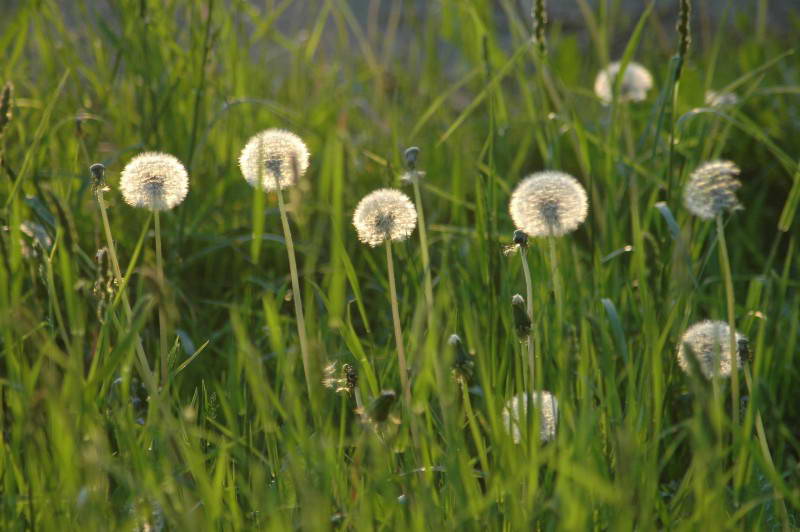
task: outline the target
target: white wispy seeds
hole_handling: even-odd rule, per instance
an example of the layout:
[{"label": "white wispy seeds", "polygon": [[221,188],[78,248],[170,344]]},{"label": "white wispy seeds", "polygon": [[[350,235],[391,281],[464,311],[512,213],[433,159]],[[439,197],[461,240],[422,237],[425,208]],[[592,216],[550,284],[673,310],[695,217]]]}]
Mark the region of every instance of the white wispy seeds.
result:
[{"label": "white wispy seeds", "polygon": [[546,442],[555,438],[558,418],[558,401],[549,391],[537,391],[530,394],[526,393],[516,395],[508,401],[502,411],[503,423],[506,431],[510,433],[515,444],[521,442],[520,419],[525,422],[527,413],[528,399],[529,394],[533,399],[533,405],[540,415],[540,442]]},{"label": "white wispy seeds", "polygon": [[[623,76],[619,97],[619,101],[641,101],[645,99],[648,91],[653,87],[653,78],[649,71],[639,63],[629,62]],[[606,104],[611,104],[615,80],[621,66],[620,62],[613,62],[598,73],[594,85],[595,94]]]},{"label": "white wispy seeds", "polygon": [[588,201],[586,191],[576,179],[566,173],[555,171],[545,171],[532,174],[521,181],[512,194],[509,206],[510,214],[517,228],[523,230],[529,237],[554,236],[561,236],[574,230],[585,221],[588,211]]},{"label": "white wispy seeds", "polygon": [[704,164],[697,168],[691,175],[684,189],[684,203],[687,209],[698,217],[705,219],[712,219],[725,211],[737,210],[742,208],[735,194],[737,189],[741,187],[741,183],[737,178],[741,171],[732,161],[713,161]]},{"label": "white wispy seeds", "polygon": [[353,220],[360,241],[372,247],[376,247],[388,239],[398,241],[404,240],[412,234],[416,226],[417,214],[413,204],[407,195],[397,190],[388,188],[374,191],[363,198],[359,203],[354,213]]},{"label": "white wispy seeds", "polygon": [[[300,137],[293,133],[280,129],[268,129],[255,135],[248,140],[240,155],[239,162],[240,168],[247,182],[252,186],[261,188],[268,192],[289,187],[295,184],[295,179],[304,175],[309,166],[310,155],[307,147]],[[296,176],[293,167],[296,163]]]},{"label": "white wispy seeds", "polygon": [[[692,370],[692,364],[689,359],[690,353],[695,357],[704,376],[710,380],[715,374],[724,377],[729,377],[732,369],[732,355],[730,347],[730,327],[726,322],[706,320],[695,324],[685,331],[678,346],[677,356],[679,365],[684,372],[690,374]],[[747,340],[745,336],[736,331],[737,350],[739,342]],[[737,367],[742,368],[742,361],[737,351]]]},{"label": "white wispy seeds", "polygon": [[120,189],[124,199],[131,206],[158,211],[168,210],[181,203],[185,198],[188,192],[188,174],[182,163],[175,157],[169,154],[156,152],[145,152],[134,157],[124,168],[121,175]]}]

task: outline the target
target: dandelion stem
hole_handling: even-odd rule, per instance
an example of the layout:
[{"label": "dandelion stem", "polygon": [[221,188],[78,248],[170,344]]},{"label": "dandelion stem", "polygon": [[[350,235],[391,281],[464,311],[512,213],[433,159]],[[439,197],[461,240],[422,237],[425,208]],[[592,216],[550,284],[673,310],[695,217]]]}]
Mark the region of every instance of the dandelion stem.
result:
[{"label": "dandelion stem", "polygon": [[388,270],[388,279],[390,291],[390,298],[398,360],[400,376],[404,399],[407,408],[410,409],[411,403],[411,396],[405,354],[403,344],[402,332],[398,306],[391,240],[387,238],[386,243],[387,268]]},{"label": "dandelion stem", "polygon": [[[96,192],[96,196],[103,224],[107,247],[110,260],[112,265],[113,273],[116,279],[119,291],[121,289],[121,296],[128,326],[131,326],[133,317],[132,310],[125,286],[113,240],[105,202],[102,190],[98,189]],[[151,392],[155,390],[156,382],[148,363],[143,347],[140,335],[137,330],[135,341],[135,349],[137,356],[140,371]]]},{"label": "dandelion stem", "polygon": [[167,335],[167,316],[165,310],[165,303],[164,299],[166,290],[164,278],[160,222],[160,215],[159,211],[155,211],[154,216],[157,281],[159,292],[159,332],[160,354],[160,363],[162,387],[166,387],[168,380],[168,358]]},{"label": "dandelion stem", "polygon": [[563,328],[563,296],[560,277],[555,237],[551,236],[548,239],[549,254],[551,270],[556,306],[556,312],[557,322],[559,329]]},{"label": "dandelion stem", "polygon": [[527,258],[527,247],[524,246],[519,250],[522,262],[523,270],[526,286],[526,307],[529,320],[530,318],[531,327],[526,344],[527,344],[527,350],[529,370],[529,384],[528,389],[533,392],[536,388],[535,377],[534,335],[533,310],[532,284],[530,271]]},{"label": "dandelion stem", "polygon": [[291,230],[286,211],[282,190],[278,186],[277,195],[279,208],[287,251],[289,263],[294,305],[299,339],[306,383],[310,399],[316,396],[312,383],[311,366],[303,307],[295,254]]},{"label": "dandelion stem", "polygon": [[733,430],[735,431],[738,426],[739,420],[739,404],[738,347],[736,339],[735,312],[735,303],[731,269],[724,230],[724,225],[721,214],[716,215],[716,225],[719,244],[719,256],[726,296],[727,310],[727,317],[729,328],[729,351],[731,354],[731,385],[733,420]]}]

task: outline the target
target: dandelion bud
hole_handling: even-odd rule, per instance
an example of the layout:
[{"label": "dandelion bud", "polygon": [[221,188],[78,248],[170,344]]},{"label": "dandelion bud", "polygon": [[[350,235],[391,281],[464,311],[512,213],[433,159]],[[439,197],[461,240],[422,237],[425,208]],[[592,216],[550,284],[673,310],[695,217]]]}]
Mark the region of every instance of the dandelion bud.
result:
[{"label": "dandelion bud", "polygon": [[521,419],[525,420],[527,415],[528,397],[531,396],[534,409],[538,410],[540,415],[540,426],[539,435],[541,443],[555,439],[558,419],[558,401],[549,391],[536,391],[531,393],[518,394],[508,401],[502,411],[503,422],[506,432],[510,433],[515,444],[519,444],[521,440],[521,433],[519,425]]},{"label": "dandelion bud", "polygon": [[99,163],[94,163],[96,164],[91,165],[89,169],[92,177],[92,187],[95,192],[102,192],[108,190],[105,180],[105,166]]},{"label": "dandelion bud", "polygon": [[453,375],[457,381],[467,383],[472,379],[474,372],[474,362],[471,355],[467,351],[460,337],[456,334],[452,334],[448,340],[448,344],[455,352],[452,369]]},{"label": "dandelion bud", "polygon": [[[711,379],[715,375],[722,377],[730,377],[732,369],[732,356],[730,342],[730,327],[726,322],[706,320],[695,324],[685,331],[679,344],[677,353],[678,363],[682,370],[688,374],[692,374],[692,367],[696,365],[707,379]],[[737,367],[742,367],[742,362],[740,354],[741,346],[748,344],[745,336],[736,331],[735,335],[737,344]],[[690,355],[697,364],[691,364]]]},{"label": "dandelion bud", "polygon": [[533,237],[552,236],[561,236],[574,230],[585,221],[588,211],[588,201],[586,192],[581,184],[574,178],[566,173],[555,171],[544,171],[532,174],[520,182],[512,194],[509,207],[512,219],[517,227],[528,235]]},{"label": "dandelion bud", "polygon": [[523,231],[518,229],[514,231],[513,236],[513,243],[521,247],[527,247],[528,242],[528,238],[527,234]]},{"label": "dandelion bud", "polygon": [[515,294],[512,298],[513,317],[514,317],[515,330],[519,338],[524,341],[528,339],[531,331],[531,320],[526,311],[526,303],[523,297],[519,294]]},{"label": "dandelion bud", "polygon": [[393,390],[383,390],[378,398],[375,399],[369,406],[367,410],[367,414],[370,420],[377,423],[383,422],[387,420],[392,406],[396,400],[397,396]]},{"label": "dandelion bud", "polygon": [[405,161],[407,169],[412,170],[416,169],[416,165],[418,157],[420,152],[420,147],[413,146],[406,149],[404,153]]},{"label": "dandelion bud", "polygon": [[[621,84],[619,97],[620,101],[641,101],[646,99],[646,94],[653,86],[652,74],[641,64],[634,62],[630,62],[625,70]],[[621,66],[621,62],[613,62],[598,73],[594,85],[594,93],[606,104],[612,103],[614,85]]]},{"label": "dandelion bud", "polygon": [[353,224],[357,231],[359,240],[365,244],[375,247],[388,240],[402,241],[408,238],[413,232],[416,226],[417,214],[414,206],[408,196],[398,190],[390,189],[379,189],[365,196],[359,203],[354,213]]},{"label": "dandelion bud", "polygon": [[134,207],[145,208],[155,211],[161,211],[170,209],[181,203],[185,198],[188,192],[188,175],[182,163],[175,157],[169,154],[153,152],[147,152],[136,156],[126,165],[121,174],[120,188],[124,199],[128,204]]},{"label": "dandelion bud", "polygon": [[712,219],[726,210],[730,211],[737,210],[742,208],[735,195],[736,190],[741,187],[741,183],[736,177],[741,171],[732,161],[713,161],[703,164],[692,173],[684,190],[684,203],[687,209],[698,217],[705,219]]},{"label": "dandelion bud", "polygon": [[279,129],[267,129],[250,138],[241,152],[239,163],[242,173],[249,184],[254,187],[258,187],[268,192],[286,188],[295,184],[297,179],[303,176],[308,169],[310,155],[307,147],[300,137],[291,132]]}]

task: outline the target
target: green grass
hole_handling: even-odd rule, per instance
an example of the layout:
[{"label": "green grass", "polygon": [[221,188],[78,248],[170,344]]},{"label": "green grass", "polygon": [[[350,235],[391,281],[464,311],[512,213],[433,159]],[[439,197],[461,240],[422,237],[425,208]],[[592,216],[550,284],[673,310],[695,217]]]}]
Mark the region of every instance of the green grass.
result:
[{"label": "green grass", "polygon": [[[612,2],[574,3],[585,27],[574,29],[550,14],[546,57],[531,42],[530,1],[440,0],[421,12],[408,2],[382,2],[377,16],[362,15],[346,0],[320,0],[300,18],[289,1],[121,0],[101,9],[79,0],[67,18],[52,0],[0,7],[0,81],[14,83],[13,117],[0,138],[0,400],[0,527],[4,530],[130,530],[146,521],[174,530],[401,529],[524,530],[765,530],[800,527],[799,223],[800,73],[793,47],[799,19],[785,22],[794,32],[771,31],[764,0],[744,14],[715,13],[716,25],[693,16],[693,44],[675,87],[676,20],[657,7],[638,20]],[[507,208],[509,193],[523,176],[547,167],[575,174],[590,193],[590,217],[578,231],[556,241],[553,256],[545,240],[532,240],[528,256],[532,278],[537,383],[559,397],[558,437],[544,446],[529,437],[516,446],[502,427],[501,407],[529,380],[527,349],[515,336],[511,296],[526,291],[520,258],[502,255],[514,232]],[[676,343],[685,327],[704,318],[726,320],[729,308],[714,223],[692,218],[682,205],[680,188],[695,165],[721,156],[742,166],[741,211],[724,216],[737,329],[750,338],[754,361],[739,375],[739,394],[747,399],[738,425],[733,423],[730,383],[691,380],[676,365]],[[306,140],[313,155],[307,178],[285,195],[292,225],[313,367],[335,360],[357,368],[361,393],[367,406],[386,388],[399,395],[385,423],[362,423],[353,398],[320,387],[308,398],[291,296],[287,257],[276,196],[259,197],[238,172],[237,156],[248,137],[266,127],[290,128]],[[425,277],[418,235],[393,246],[401,318],[412,383],[411,411],[402,405],[384,251],[360,245],[349,220],[360,197],[381,186],[399,187],[405,147],[418,145],[434,298],[434,316],[426,316]],[[124,204],[116,187],[126,160],[143,150],[161,150],[180,157],[191,174],[187,201],[161,218],[166,285],[158,287],[152,217]],[[624,55],[650,68],[656,83],[646,102],[604,107],[590,90],[599,67]],[[133,311],[130,322],[108,259],[94,260],[106,240],[88,169],[95,161],[107,165],[109,218]],[[164,391],[150,397],[137,367],[137,335],[153,369],[159,364],[159,308],[170,324],[171,378]],[[450,377],[456,353],[446,343],[452,333],[460,335],[475,364],[469,389]],[[705,89],[734,88],[741,101],[722,110],[702,107]],[[557,308],[550,262],[557,254],[563,306]],[[49,237],[37,242],[20,229],[38,223]]]}]

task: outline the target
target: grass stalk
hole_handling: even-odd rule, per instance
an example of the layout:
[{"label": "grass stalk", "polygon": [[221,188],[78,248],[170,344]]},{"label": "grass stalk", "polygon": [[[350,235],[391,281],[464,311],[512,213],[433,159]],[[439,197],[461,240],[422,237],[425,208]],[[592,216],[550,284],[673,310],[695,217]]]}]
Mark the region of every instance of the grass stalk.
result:
[{"label": "grass stalk", "polygon": [[414,180],[413,185],[415,200],[415,205],[418,217],[418,230],[420,242],[420,249],[422,264],[424,272],[424,291],[426,306],[426,313],[429,334],[433,333],[433,323],[434,301],[432,281],[426,225],[421,193],[418,180]]},{"label": "grass stalk", "polygon": [[733,421],[732,431],[734,435],[739,425],[739,401],[738,348],[736,340],[735,307],[735,300],[731,269],[722,217],[719,213],[716,217],[716,227],[719,245],[719,257],[726,297],[727,317],[729,328],[729,347],[731,355],[731,385]]},{"label": "grass stalk", "polygon": [[165,305],[165,293],[166,289],[163,268],[162,243],[160,223],[160,215],[159,211],[154,211],[156,267],[156,278],[159,291],[159,322],[160,370],[162,387],[166,387],[169,375],[167,333],[168,321]]},{"label": "grass stalk", "polygon": [[527,246],[521,246],[519,251],[522,263],[524,276],[526,285],[526,310],[531,323],[531,329],[526,343],[527,347],[527,362],[529,366],[529,383],[528,390],[532,392],[536,389],[535,374],[534,334],[533,300],[532,281],[527,256]]}]

